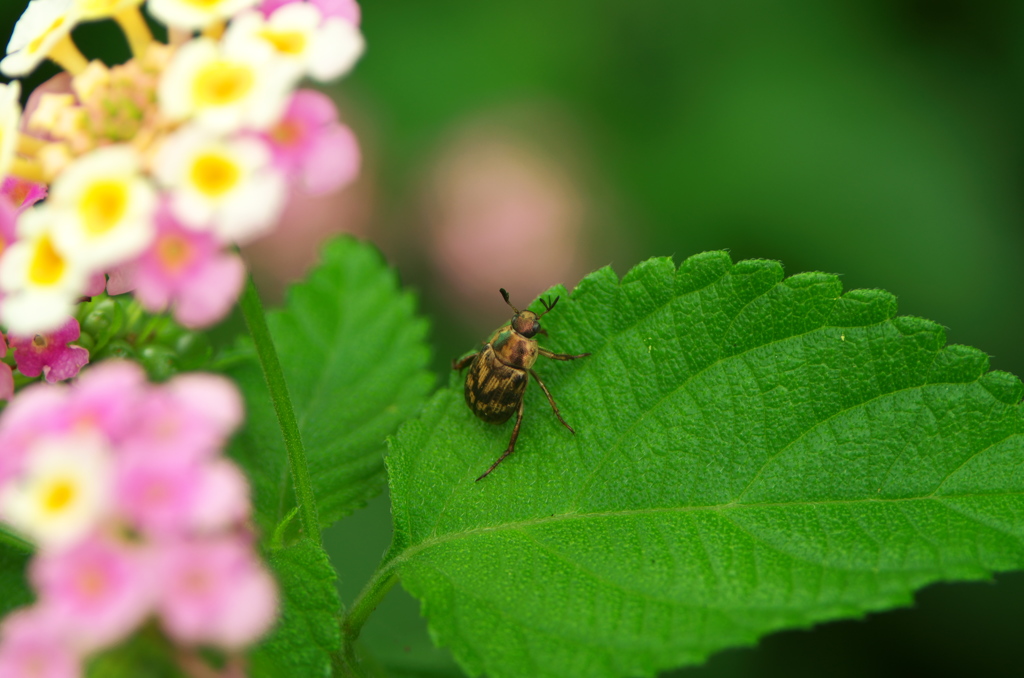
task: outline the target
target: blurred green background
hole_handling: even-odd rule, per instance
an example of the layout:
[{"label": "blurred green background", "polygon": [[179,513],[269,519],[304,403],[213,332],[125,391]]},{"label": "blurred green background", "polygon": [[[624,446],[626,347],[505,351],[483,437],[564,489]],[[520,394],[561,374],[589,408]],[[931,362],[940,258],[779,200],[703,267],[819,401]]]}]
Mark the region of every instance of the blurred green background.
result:
[{"label": "blurred green background", "polygon": [[[544,0],[366,0],[362,24],[369,50],[354,73],[331,91],[363,144],[365,168],[359,183],[322,204],[323,230],[350,230],[376,241],[422,298],[434,326],[435,368],[443,376],[450,358],[468,349],[508,315],[495,290],[500,279],[521,305],[555,282],[572,286],[587,271],[609,263],[620,275],[643,258],[725,248],[736,258],[779,258],[789,274],[812,269],[840,273],[847,288],[882,287],[898,295],[901,313],[927,317],[947,326],[949,342],[974,345],[991,354],[993,368],[1024,374],[1020,340],[1024,325],[1024,4],[1018,0]],[[1024,575],[1013,573],[988,584],[935,585],[920,594],[915,608],[768,637],[756,648],[727,651],[680,676],[1020,676]],[[395,590],[371,619],[362,641],[394,676],[457,676],[447,652],[432,649],[415,601]],[[344,599],[351,600],[390,541],[387,498],[381,498],[328,532]],[[89,55],[115,60],[125,54],[118,32],[95,26],[79,29],[74,37]],[[305,258],[277,268],[267,252],[254,259],[269,283],[296,275]],[[0,5],[0,35],[6,35],[26,2],[9,0]]]}]

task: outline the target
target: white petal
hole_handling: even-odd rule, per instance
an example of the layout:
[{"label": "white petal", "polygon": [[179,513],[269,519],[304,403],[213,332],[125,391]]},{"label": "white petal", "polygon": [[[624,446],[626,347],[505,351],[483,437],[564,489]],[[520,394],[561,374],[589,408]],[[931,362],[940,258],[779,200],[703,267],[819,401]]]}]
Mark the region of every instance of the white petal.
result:
[{"label": "white petal", "polygon": [[313,45],[310,57],[310,75],[317,80],[326,81],[342,76],[351,70],[362,55],[365,49],[365,41],[358,28],[343,19],[334,18],[327,20],[318,33]]},{"label": "white petal", "polygon": [[278,172],[268,171],[254,176],[250,182],[229,201],[225,203],[218,217],[217,233],[224,239],[242,244],[267,233],[276,225],[284,206],[286,195],[286,184]]},{"label": "white petal", "polygon": [[49,293],[35,293],[28,291],[21,291],[6,295],[0,303],[0,319],[10,333],[26,336],[50,332],[59,328],[72,316],[77,298]]},{"label": "white petal", "polygon": [[157,19],[170,27],[180,28],[189,30],[200,29],[229,18],[238,13],[257,4],[259,0],[221,0],[217,2],[208,2],[201,6],[185,0],[150,0],[148,7],[149,12]]}]

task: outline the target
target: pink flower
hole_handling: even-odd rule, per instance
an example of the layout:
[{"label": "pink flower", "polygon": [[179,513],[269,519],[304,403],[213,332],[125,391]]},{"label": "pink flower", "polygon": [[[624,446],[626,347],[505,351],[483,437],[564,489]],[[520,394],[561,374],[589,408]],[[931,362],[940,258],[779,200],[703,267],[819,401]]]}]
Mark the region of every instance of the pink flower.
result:
[{"label": "pink flower", "polygon": [[186,531],[198,497],[199,486],[202,481],[202,468],[191,460],[169,455],[134,455],[124,461],[119,471],[115,489],[116,500],[121,514],[130,521],[132,527],[148,536],[172,536]]},{"label": "pink flower", "polygon": [[20,337],[9,335],[10,344],[14,349],[14,357],[19,371],[26,376],[35,377],[44,374],[47,382],[54,383],[76,376],[82,366],[89,362],[89,352],[84,348],[69,345],[70,342],[79,339],[80,329],[78,321],[72,318],[55,331],[47,334],[38,334],[33,337]]},{"label": "pink flower", "polygon": [[181,542],[169,545],[161,558],[159,609],[164,628],[173,637],[183,643],[209,643],[228,648],[236,648],[252,642],[269,630],[273,623],[277,609],[277,594],[273,580],[253,555],[250,547],[238,538]]},{"label": "pink flower", "polygon": [[150,311],[161,312],[172,306],[175,320],[188,327],[200,327],[209,325],[223,318],[229,311],[241,292],[245,273],[244,265],[237,255],[221,251],[221,245],[213,234],[184,228],[174,218],[167,208],[159,210],[156,220],[158,232],[152,246],[129,267],[124,267],[111,280],[112,294],[134,288],[136,298]]},{"label": "pink flower", "polygon": [[[13,397],[14,391],[13,371],[11,367],[5,363],[0,362],[0,400],[8,400]],[[8,348],[6,341],[2,333],[0,333],[0,359],[4,358],[7,354]]]},{"label": "pink flower", "polygon": [[68,390],[63,387],[55,387],[43,384],[37,384],[20,391],[17,397],[12,399],[0,416],[0,486],[23,470],[25,457],[28,451],[38,440],[49,435],[67,430],[66,419],[55,415],[63,410],[68,401]]},{"label": "pink flower", "polygon": [[0,194],[6,197],[19,214],[47,196],[47,189],[45,185],[32,182],[17,177],[9,176],[0,185]]},{"label": "pink flower", "polygon": [[6,618],[0,628],[0,678],[79,678],[82,674],[79,657],[65,641],[61,616],[53,611],[39,606],[16,611]]},{"label": "pink flower", "polygon": [[113,446],[119,445],[138,424],[138,404],[151,391],[144,371],[138,364],[126,361],[110,360],[94,366],[82,374],[69,392],[69,402],[65,405],[53,407],[52,418],[65,420],[64,428],[89,429],[100,431]]},{"label": "pink flower", "polygon": [[41,602],[59,615],[69,637],[73,637],[79,648],[89,650],[100,648],[118,642],[137,628],[152,609],[155,588],[150,565],[137,548],[96,535],[56,554],[41,553],[32,561],[30,577]]},{"label": "pink flower", "polygon": [[189,522],[194,529],[203,533],[210,533],[243,523],[250,515],[249,487],[246,478],[238,467],[228,459],[219,459],[204,464],[199,477]]},{"label": "pink flower", "polygon": [[[310,0],[310,4],[317,7],[326,19],[335,17],[343,19],[357,26],[361,23],[361,10],[356,0]],[[279,7],[304,0],[264,0],[259,8],[267,18]]]},{"label": "pink flower", "polygon": [[351,129],[339,123],[336,107],[330,98],[316,90],[297,90],[293,96],[280,122],[261,136],[272,150],[274,164],[287,175],[294,177],[306,192],[314,194],[330,192],[354,180],[359,171],[361,160],[360,148]]},{"label": "pink flower", "polygon": [[242,403],[237,391],[228,379],[210,374],[188,374],[175,377],[162,388],[155,389],[137,402],[136,421],[121,446],[126,456],[142,459],[198,460],[207,459],[221,449],[231,431],[240,423],[242,415]]},{"label": "pink flower", "polygon": [[87,371],[71,386],[37,384],[22,391],[0,415],[0,509],[3,519],[38,543],[28,574],[39,602],[0,627],[0,678],[79,676],[81,659],[120,642],[140,628],[151,615],[159,616],[170,638],[178,644],[219,646],[233,652],[256,640],[272,626],[278,610],[276,584],[254,551],[254,535],[247,525],[251,510],[248,483],[238,466],[218,454],[243,417],[241,397],[234,385],[223,377],[199,374],[180,375],[162,385],[149,385],[141,368],[132,362],[108,361]]},{"label": "pink flower", "polygon": [[4,196],[0,196],[0,254],[3,254],[7,247],[14,243],[17,239],[16,227],[17,223],[18,210],[14,204]]}]

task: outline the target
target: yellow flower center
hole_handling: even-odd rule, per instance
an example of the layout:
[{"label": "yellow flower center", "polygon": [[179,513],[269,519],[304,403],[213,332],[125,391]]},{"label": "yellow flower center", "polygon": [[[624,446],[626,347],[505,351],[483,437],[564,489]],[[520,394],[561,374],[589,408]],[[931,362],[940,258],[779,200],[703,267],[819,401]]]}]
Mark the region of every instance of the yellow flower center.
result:
[{"label": "yellow flower center", "polygon": [[214,153],[208,153],[198,156],[192,165],[191,180],[193,184],[200,192],[209,197],[220,197],[234,188],[241,178],[241,172],[237,164],[222,156]]},{"label": "yellow flower center", "polygon": [[102,180],[93,183],[84,193],[79,204],[80,211],[86,232],[92,236],[99,236],[106,233],[118,225],[123,218],[127,210],[129,199],[127,187],[123,181],[111,180]]},{"label": "yellow flower center", "polygon": [[43,498],[43,509],[49,513],[57,513],[67,508],[73,501],[77,493],[76,488],[72,482],[65,479],[61,479],[48,488]]},{"label": "yellow flower center", "polygon": [[307,44],[307,39],[305,34],[299,31],[275,31],[266,27],[257,34],[268,42],[280,53],[292,56],[301,54],[306,50]]},{"label": "yellow flower center", "polygon": [[201,68],[196,77],[194,84],[194,99],[200,106],[223,106],[235,103],[241,100],[250,93],[254,86],[255,80],[253,70],[250,66],[225,60],[219,60],[208,64]]},{"label": "yellow flower center", "polygon": [[28,277],[31,282],[40,286],[48,286],[53,285],[61,279],[64,273],[66,265],[64,260],[54,247],[48,235],[43,235],[37,242],[29,266]]},{"label": "yellow flower center", "polygon": [[184,0],[185,4],[194,6],[201,9],[211,9],[222,3],[224,0]]},{"label": "yellow flower center", "polygon": [[188,241],[183,237],[179,235],[165,235],[160,238],[156,246],[156,252],[159,259],[162,262],[166,269],[177,272],[184,268],[191,258],[192,250]]},{"label": "yellow flower center", "polygon": [[59,29],[63,24],[66,19],[62,16],[54,20],[50,27],[40,34],[38,37],[31,41],[27,47],[28,53],[34,53],[40,50],[44,41],[53,33]]}]

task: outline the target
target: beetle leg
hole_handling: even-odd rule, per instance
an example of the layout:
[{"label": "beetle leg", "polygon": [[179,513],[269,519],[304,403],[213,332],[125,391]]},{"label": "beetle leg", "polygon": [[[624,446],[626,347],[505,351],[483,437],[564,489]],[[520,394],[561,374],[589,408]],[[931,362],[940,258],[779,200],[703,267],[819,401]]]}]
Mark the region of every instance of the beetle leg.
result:
[{"label": "beetle leg", "polygon": [[558,419],[569,431],[575,435],[574,429],[563,419],[557,406],[552,396],[546,386],[534,370],[530,369],[530,373],[541,387],[547,397],[555,415]]},{"label": "beetle leg", "polygon": [[591,355],[590,353],[586,353],[573,355],[567,354],[557,354],[542,348],[538,347],[538,353],[548,358],[558,360],[572,360],[582,358]]},{"label": "beetle leg", "polygon": [[452,360],[452,370],[461,370],[467,365],[480,353],[476,352],[459,360]]},{"label": "beetle leg", "polygon": [[520,400],[516,423],[514,427],[508,447],[498,459],[482,474],[475,481],[479,481],[489,474],[508,456],[513,452],[519,432],[524,410],[523,400]]}]

